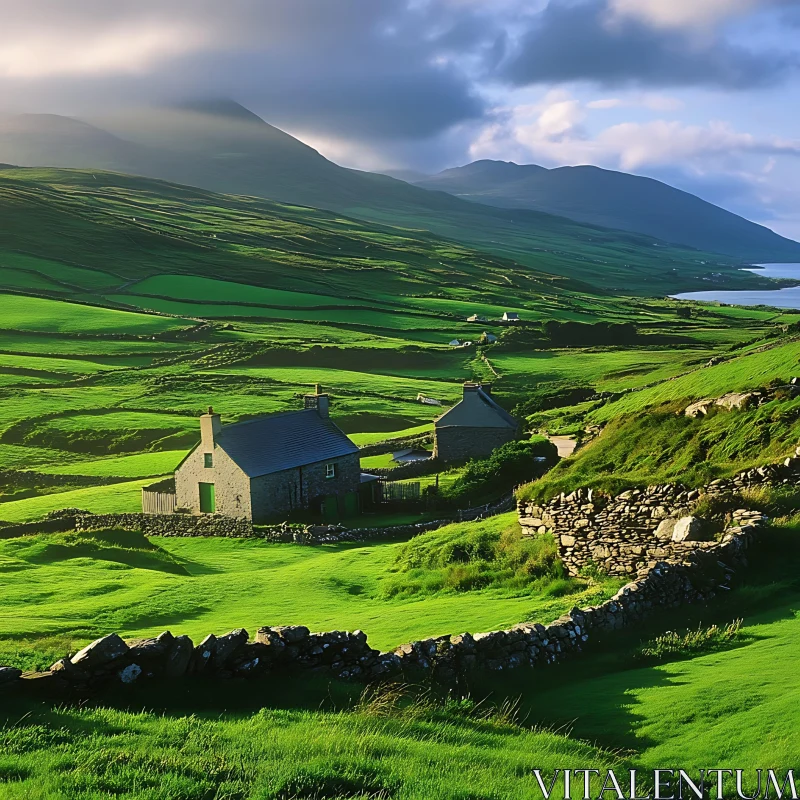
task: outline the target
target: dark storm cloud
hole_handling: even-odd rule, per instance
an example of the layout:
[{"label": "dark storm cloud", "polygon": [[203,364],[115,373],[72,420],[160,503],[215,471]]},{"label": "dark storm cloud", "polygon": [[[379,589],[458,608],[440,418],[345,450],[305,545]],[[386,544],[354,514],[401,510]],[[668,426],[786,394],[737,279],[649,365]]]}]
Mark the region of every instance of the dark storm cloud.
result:
[{"label": "dark storm cloud", "polygon": [[516,85],[586,81],[607,85],[683,86],[692,85],[716,86],[727,89],[747,89],[775,82],[797,63],[796,56],[753,52],[712,35],[706,40],[684,30],[657,28],[632,19],[610,17],[605,3],[598,0],[577,3],[566,0],[552,0],[543,12],[533,19],[529,30],[520,38],[516,50],[502,69],[503,77]]},{"label": "dark storm cloud", "polygon": [[[273,120],[290,126],[312,125],[333,134],[367,137],[429,137],[461,121],[482,116],[483,108],[470,81],[454,62],[460,51],[469,50],[483,34],[472,13],[456,13],[434,4],[412,7],[400,0],[239,0],[231,5],[203,0],[180,2],[73,0],[69,3],[41,0],[25,4],[0,0],[5,35],[0,31],[0,49],[6,36],[38,46],[42,29],[57,33],[50,51],[52,71],[36,63],[4,71],[0,54],[0,91],[19,105],[39,98],[91,109],[109,103],[141,102],[207,94],[234,96]],[[117,58],[102,51],[103,38],[112,43],[117,35],[122,49]],[[84,52],[59,51],[60,43],[85,42]],[[97,69],[85,63],[96,49]],[[126,56],[134,68],[126,69]]]}]

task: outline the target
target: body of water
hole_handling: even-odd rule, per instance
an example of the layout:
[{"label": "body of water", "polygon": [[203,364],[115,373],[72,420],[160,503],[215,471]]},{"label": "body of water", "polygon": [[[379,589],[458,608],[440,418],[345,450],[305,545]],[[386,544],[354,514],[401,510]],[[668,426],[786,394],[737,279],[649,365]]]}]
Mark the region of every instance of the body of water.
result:
[{"label": "body of water", "polygon": [[[684,299],[706,301],[713,301],[744,306],[767,305],[780,308],[795,309],[800,309],[800,286],[773,290],[713,290],[678,294],[673,296],[678,299]],[[751,270],[764,277],[777,278],[790,278],[800,280],[800,263],[787,263],[785,264],[764,264],[762,269]]]}]

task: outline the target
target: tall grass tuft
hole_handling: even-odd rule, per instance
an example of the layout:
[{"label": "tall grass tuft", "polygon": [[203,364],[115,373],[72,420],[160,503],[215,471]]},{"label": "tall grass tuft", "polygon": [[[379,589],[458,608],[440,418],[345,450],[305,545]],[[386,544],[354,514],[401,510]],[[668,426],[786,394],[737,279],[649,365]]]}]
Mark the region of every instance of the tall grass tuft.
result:
[{"label": "tall grass tuft", "polygon": [[673,631],[669,631],[642,645],[636,652],[637,657],[644,660],[659,661],[664,661],[682,657],[689,657],[723,649],[741,639],[741,631],[742,619],[737,619],[722,627],[715,624],[704,628],[698,626],[697,630],[689,630],[682,634]]},{"label": "tall grass tuft", "polygon": [[382,582],[381,592],[389,597],[431,594],[442,591],[462,592],[486,588],[510,589],[516,591],[531,591],[556,597],[575,590],[581,583],[567,576],[559,556],[557,544],[553,536],[548,534],[526,538],[517,522],[505,516],[468,525],[450,526],[415,537],[399,550],[392,575]]}]

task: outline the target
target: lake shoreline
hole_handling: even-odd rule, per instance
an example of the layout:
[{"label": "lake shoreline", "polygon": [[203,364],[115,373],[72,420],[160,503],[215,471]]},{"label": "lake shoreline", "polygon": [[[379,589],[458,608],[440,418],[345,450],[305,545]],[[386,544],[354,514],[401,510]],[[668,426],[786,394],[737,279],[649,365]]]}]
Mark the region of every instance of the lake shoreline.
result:
[{"label": "lake shoreline", "polygon": [[701,291],[679,293],[670,296],[675,299],[717,303],[749,307],[758,306],[789,310],[800,310],[800,263],[788,263],[754,264],[746,270],[773,280],[777,284],[775,289],[761,290],[735,290],[719,288]]}]

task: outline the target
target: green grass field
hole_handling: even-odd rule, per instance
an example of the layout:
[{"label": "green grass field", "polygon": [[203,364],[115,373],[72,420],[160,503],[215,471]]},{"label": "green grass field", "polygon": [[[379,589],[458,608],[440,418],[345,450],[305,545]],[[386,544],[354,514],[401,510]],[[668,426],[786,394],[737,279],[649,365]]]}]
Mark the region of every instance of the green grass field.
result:
[{"label": "green grass field", "polygon": [[3,327],[7,329],[61,333],[111,333],[154,334],[180,327],[180,321],[140,314],[39,298],[5,294],[0,296],[3,310]]},{"label": "green grass field", "polygon": [[[200,640],[210,632],[222,633],[239,626],[254,630],[263,625],[304,624],[315,630],[366,630],[374,647],[388,648],[410,640],[449,633],[506,627],[527,619],[550,621],[576,604],[594,603],[614,592],[620,582],[525,585],[513,582],[475,590],[442,587],[411,597],[400,598],[393,587],[403,576],[399,559],[405,545],[389,543],[309,547],[242,540],[152,538],[149,544],[140,534],[114,533],[107,535],[51,534],[0,541],[0,570],[3,576],[4,602],[0,612],[0,663],[16,639],[43,641],[46,648],[48,639],[86,641],[113,630],[130,637],[154,635],[167,626]],[[515,523],[513,513],[482,523],[464,523],[436,533],[433,544],[450,534],[498,531]],[[142,482],[111,486],[133,492]]]},{"label": "green grass field", "polygon": [[[464,380],[492,381],[495,398],[541,432],[602,433],[523,492],[540,498],[586,485],[611,491],[668,479],[697,483],[790,454],[800,437],[800,402],[783,395],[758,408],[689,420],[679,412],[694,399],[784,382],[800,373],[799,314],[632,296],[702,286],[703,254],[643,248],[636,236],[558,226],[535,237],[508,221],[469,231],[470,246],[431,235],[411,215],[364,208],[373,224],[330,213],[112,174],[45,170],[2,170],[0,179],[0,472],[0,521],[34,521],[65,507],[108,513],[138,511],[142,486],[170,473],[199,436],[197,416],[212,404],[226,423],[301,407],[302,395],[318,383],[332,394],[332,417],[360,445],[431,433],[433,419],[459,398]],[[796,766],[799,758],[791,727],[796,711],[798,526],[791,520],[773,538],[740,587],[706,608],[665,613],[640,634],[602,641],[591,657],[555,670],[475,677],[471,701],[433,699],[385,710],[354,700],[354,688],[310,682],[287,687],[216,686],[200,698],[174,691],[103,698],[82,708],[14,700],[0,714],[0,798],[231,798],[346,798],[487,800],[541,797],[529,774],[534,767]],[[299,623],[318,629],[363,629],[381,649],[429,635],[495,629],[526,620],[544,621],[612,594],[620,582],[564,579],[551,540],[525,544],[503,535],[513,516],[437,530],[412,541],[314,547],[240,540],[145,538],[135,533],[38,535],[0,540],[0,664],[43,667],[102,633],[148,636],[167,628],[198,638],[234,628]],[[644,665],[634,654],[645,636],[744,617],[741,638],[728,650]],[[598,346],[588,328],[581,345],[552,347],[536,333],[546,321],[634,323],[635,345]],[[421,509],[395,508],[356,521],[366,526],[420,520]],[[496,323],[467,324],[473,312],[495,319],[505,310],[518,311],[527,339]],[[465,566],[447,559],[453,549],[489,539],[493,546]],[[496,345],[453,350],[451,339],[476,342],[485,329],[500,337]],[[520,713],[483,714],[487,694],[499,706],[520,697]],[[434,221],[439,235],[457,234],[460,221],[445,213]],[[389,466],[390,454],[365,457],[364,469]],[[446,489],[463,473],[460,467],[437,476]],[[419,393],[442,400],[442,407],[421,404]]]}]

